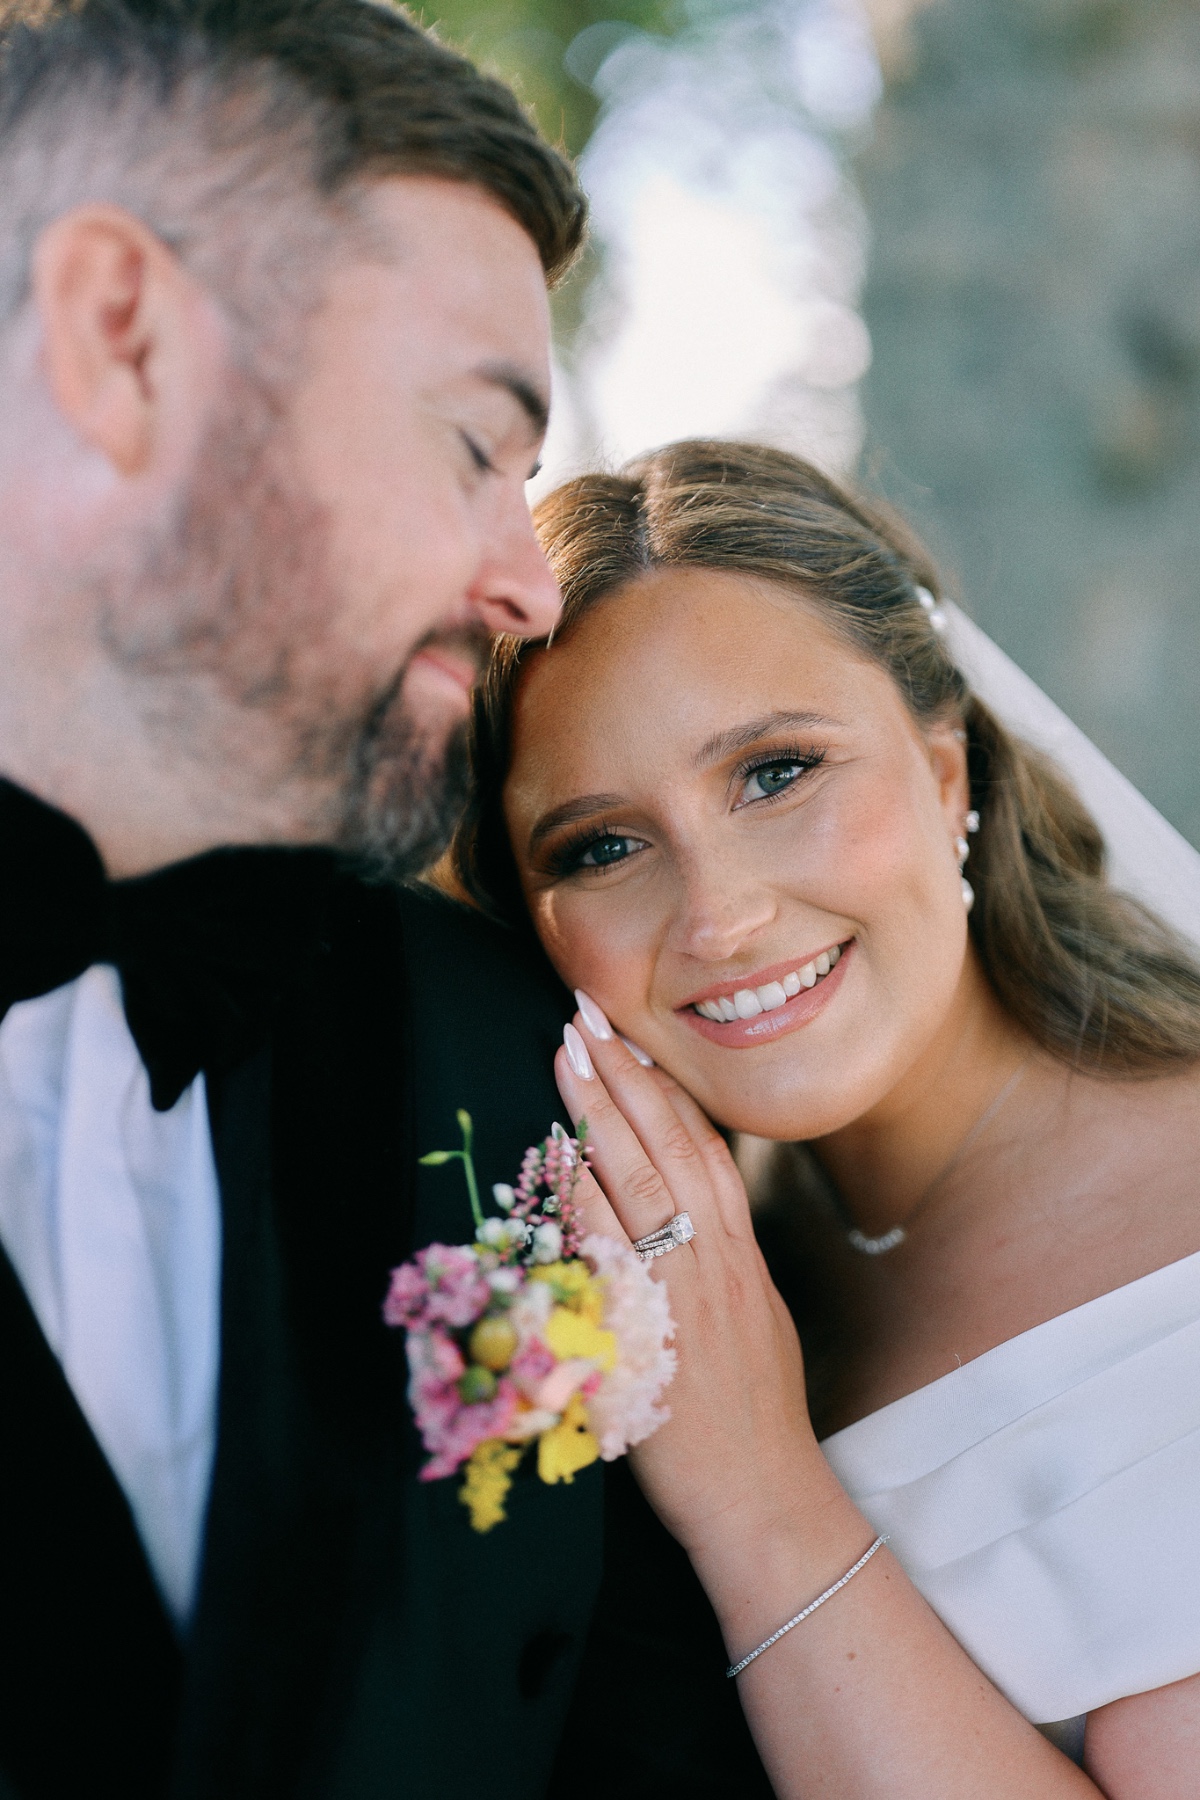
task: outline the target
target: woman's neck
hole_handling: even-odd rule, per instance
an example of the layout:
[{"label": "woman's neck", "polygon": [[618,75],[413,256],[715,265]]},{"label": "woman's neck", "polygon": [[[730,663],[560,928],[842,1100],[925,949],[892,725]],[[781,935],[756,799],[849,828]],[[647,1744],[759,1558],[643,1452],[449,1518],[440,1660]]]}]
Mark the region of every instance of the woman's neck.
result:
[{"label": "woman's neck", "polygon": [[968,957],[954,1007],[938,1034],[901,1081],[872,1111],[810,1146],[833,1181],[854,1224],[870,1236],[911,1224],[948,1180],[967,1146],[986,1130],[1023,1083],[1022,1070],[1039,1055],[1034,1045],[1001,1008],[973,955]]}]

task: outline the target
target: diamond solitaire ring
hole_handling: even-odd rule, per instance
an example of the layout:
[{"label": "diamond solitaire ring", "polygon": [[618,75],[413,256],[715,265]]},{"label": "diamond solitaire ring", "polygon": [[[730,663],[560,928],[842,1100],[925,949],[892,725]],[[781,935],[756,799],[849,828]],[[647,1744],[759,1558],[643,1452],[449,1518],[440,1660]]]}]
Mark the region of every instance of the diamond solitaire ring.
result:
[{"label": "diamond solitaire ring", "polygon": [[663,1227],[633,1243],[632,1248],[644,1262],[668,1253],[691,1240],[696,1234],[689,1214],[684,1210],[673,1216]]}]

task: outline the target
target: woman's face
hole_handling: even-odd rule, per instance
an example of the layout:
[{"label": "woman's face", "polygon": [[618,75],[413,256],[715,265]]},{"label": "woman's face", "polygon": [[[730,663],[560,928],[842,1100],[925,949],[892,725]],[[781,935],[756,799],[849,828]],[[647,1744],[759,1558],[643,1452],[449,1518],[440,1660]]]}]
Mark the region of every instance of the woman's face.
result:
[{"label": "woman's face", "polygon": [[605,600],[564,639],[531,659],[519,693],[505,812],[531,915],[562,979],[598,999],[616,1026],[682,1082],[719,1123],[770,1138],[819,1137],[870,1111],[912,1073],[950,1019],[963,978],[967,936],[955,845],[969,804],[963,748],[951,725],[922,731],[886,673],[837,638],[814,607],[779,585],[713,570],[655,571]]}]

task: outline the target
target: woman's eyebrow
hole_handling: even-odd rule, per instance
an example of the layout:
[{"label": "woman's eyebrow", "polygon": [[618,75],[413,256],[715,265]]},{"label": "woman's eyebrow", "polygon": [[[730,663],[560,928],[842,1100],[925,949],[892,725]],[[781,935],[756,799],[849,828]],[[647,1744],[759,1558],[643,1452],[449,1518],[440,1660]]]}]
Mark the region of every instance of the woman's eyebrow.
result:
[{"label": "woman's eyebrow", "polygon": [[764,737],[785,729],[812,730],[838,728],[841,722],[817,713],[777,710],[713,735],[705,741],[693,758],[693,766],[699,769],[707,767],[740,750],[748,748]]},{"label": "woman's eyebrow", "polygon": [[622,797],[614,794],[595,794],[577,797],[551,810],[542,816],[531,829],[528,848],[531,853],[549,836],[562,827],[603,812],[610,811],[622,804]]}]

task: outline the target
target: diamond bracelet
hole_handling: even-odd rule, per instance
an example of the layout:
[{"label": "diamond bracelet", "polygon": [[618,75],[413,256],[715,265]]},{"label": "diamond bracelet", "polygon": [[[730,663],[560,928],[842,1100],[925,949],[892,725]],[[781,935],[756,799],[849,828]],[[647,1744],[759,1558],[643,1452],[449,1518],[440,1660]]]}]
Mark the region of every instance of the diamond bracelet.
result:
[{"label": "diamond bracelet", "polygon": [[860,1572],[876,1553],[888,1540],[886,1536],[879,1536],[857,1562],[836,1582],[805,1608],[782,1626],[741,1660],[727,1669],[727,1679],[735,1678],[752,1662],[848,1584],[851,1579]]}]

